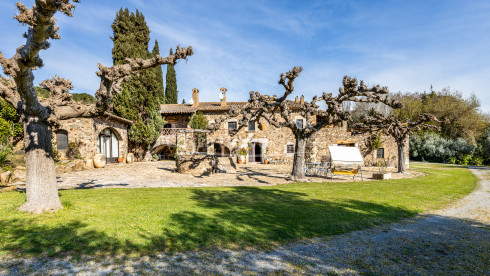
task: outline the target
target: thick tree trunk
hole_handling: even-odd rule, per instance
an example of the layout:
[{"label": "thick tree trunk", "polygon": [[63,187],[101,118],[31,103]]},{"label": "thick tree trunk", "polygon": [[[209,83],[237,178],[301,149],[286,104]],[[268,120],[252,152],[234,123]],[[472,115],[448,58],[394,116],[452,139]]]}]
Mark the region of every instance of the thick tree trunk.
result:
[{"label": "thick tree trunk", "polygon": [[290,179],[296,181],[308,181],[305,177],[305,155],[307,140],[306,138],[301,137],[297,136],[299,137],[296,137],[295,152],[294,156],[292,173],[291,174]]},{"label": "thick tree trunk", "polygon": [[51,139],[51,132],[47,124],[34,117],[29,117],[24,124],[26,157],[26,167],[27,171],[26,178],[26,188],[27,202],[20,207],[19,210],[38,214],[45,212],[54,212],[62,208],[58,193],[56,178],[55,167],[53,157]]},{"label": "thick tree trunk", "polygon": [[405,152],[405,143],[403,142],[399,143],[397,143],[398,149],[398,173],[404,173],[406,172],[406,168],[405,159],[406,159]]}]

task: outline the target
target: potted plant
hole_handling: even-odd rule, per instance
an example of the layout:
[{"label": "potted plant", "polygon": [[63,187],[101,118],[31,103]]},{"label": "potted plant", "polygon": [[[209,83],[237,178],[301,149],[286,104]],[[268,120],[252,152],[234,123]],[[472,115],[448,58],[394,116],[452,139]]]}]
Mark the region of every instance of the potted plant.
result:
[{"label": "potted plant", "polygon": [[267,158],[269,152],[267,149],[266,152],[264,154],[263,158],[264,158],[263,162],[264,164],[268,164],[269,162],[269,160]]},{"label": "potted plant", "polygon": [[152,159],[153,163],[154,162],[158,161],[158,155],[157,154],[153,154]]},{"label": "potted plant", "polygon": [[120,155],[118,158],[118,162],[120,163],[124,162],[124,156],[125,158],[124,154]]},{"label": "potted plant", "polygon": [[249,147],[243,147],[238,150],[239,158],[238,162],[239,164],[246,163],[246,157],[249,151]]},{"label": "potted plant", "polygon": [[391,173],[387,173],[386,169],[388,165],[386,161],[386,160],[383,159],[382,161],[377,161],[378,173],[373,173],[373,179],[377,179],[382,180],[391,179]]}]

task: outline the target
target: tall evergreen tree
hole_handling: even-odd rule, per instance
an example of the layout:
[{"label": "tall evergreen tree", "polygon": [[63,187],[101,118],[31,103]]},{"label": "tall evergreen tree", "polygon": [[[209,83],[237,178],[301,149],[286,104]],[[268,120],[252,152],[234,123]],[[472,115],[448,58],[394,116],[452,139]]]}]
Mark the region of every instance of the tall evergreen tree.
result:
[{"label": "tall evergreen tree", "polygon": [[[163,79],[163,71],[161,66],[156,66],[158,67],[153,68],[156,79],[156,84],[158,88],[156,92],[157,93],[160,104],[164,104],[166,102],[165,99],[165,95]],[[155,44],[153,49],[152,52],[152,56],[155,56],[160,55],[158,42],[159,41],[155,40]]]},{"label": "tall evergreen tree", "polygon": [[[176,74],[175,72],[174,65],[167,65],[166,82],[165,95],[166,103],[169,104],[177,104],[178,102],[178,94],[177,87]],[[170,50],[170,54],[173,54],[173,50],[171,48]]]},{"label": "tall evergreen tree", "polygon": [[[160,101],[162,88],[163,84],[159,85],[159,79],[158,74],[154,68],[141,71],[139,75],[132,77],[123,83],[122,88],[122,93],[114,98],[114,110],[116,114],[134,122],[128,132],[130,144],[130,150],[139,158],[143,158],[150,145],[155,142],[164,123],[160,113]],[[153,55],[149,51],[150,32],[143,15],[137,10],[135,13],[120,9],[112,25],[114,35],[112,38],[114,45],[112,52],[114,65],[122,64],[126,63],[126,58],[148,58]],[[158,51],[158,45],[156,45],[155,52]]]}]

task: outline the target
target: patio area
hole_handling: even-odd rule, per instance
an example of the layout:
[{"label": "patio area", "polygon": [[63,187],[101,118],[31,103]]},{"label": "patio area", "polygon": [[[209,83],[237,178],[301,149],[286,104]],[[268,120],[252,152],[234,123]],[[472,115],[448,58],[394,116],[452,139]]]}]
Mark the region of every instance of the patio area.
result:
[{"label": "patio area", "polygon": [[[236,165],[236,167],[226,167],[226,173],[216,173],[209,176],[195,176],[188,174],[179,174],[174,172],[175,168],[175,161],[159,161],[157,162],[140,162],[129,164],[111,164],[101,169],[94,169],[76,172],[65,173],[58,176],[58,184],[60,189],[116,188],[139,188],[162,187],[205,187],[228,186],[270,186],[291,183],[287,178],[291,170],[291,165],[251,164]],[[306,176],[310,182],[341,182],[362,181],[357,177],[353,180],[352,176],[345,176],[335,175],[332,181],[330,177]],[[409,178],[424,175],[420,172],[410,171],[405,174],[400,174],[394,173],[394,168],[388,168],[392,173],[392,179]],[[379,181],[372,179],[372,174],[378,172],[378,168],[363,168],[364,181]]]}]

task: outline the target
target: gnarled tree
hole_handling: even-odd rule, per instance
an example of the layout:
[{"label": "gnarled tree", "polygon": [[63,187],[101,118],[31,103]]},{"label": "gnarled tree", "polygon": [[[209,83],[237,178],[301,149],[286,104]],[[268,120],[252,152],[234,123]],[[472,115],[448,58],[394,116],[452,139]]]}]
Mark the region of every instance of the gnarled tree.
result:
[{"label": "gnarled tree", "polygon": [[367,116],[364,120],[364,122],[356,124],[355,127],[370,133],[377,133],[382,132],[393,137],[397,143],[398,153],[398,173],[406,173],[406,157],[405,152],[409,137],[413,133],[423,129],[433,129],[440,130],[440,127],[428,124],[427,123],[432,121],[442,123],[434,115],[428,114],[420,115],[418,121],[408,121],[410,120],[403,121],[398,119],[394,114],[386,117],[380,114],[373,116]]},{"label": "gnarled tree", "polygon": [[86,105],[73,101],[68,91],[71,87],[71,82],[59,77],[45,81],[41,84],[49,90],[51,94],[47,102],[42,104],[38,99],[33,84],[34,79],[33,70],[43,66],[43,62],[39,55],[39,51],[49,49],[49,39],[59,39],[58,28],[54,16],[59,11],[71,17],[75,6],[71,3],[79,0],[36,0],[32,8],[28,9],[21,3],[17,3],[19,14],[14,17],[20,22],[28,26],[28,31],[24,36],[27,42],[18,48],[13,57],[7,58],[0,52],[0,62],[7,77],[0,77],[0,96],[10,103],[16,108],[24,127],[24,134],[26,157],[26,187],[27,201],[18,209],[34,213],[52,212],[62,208],[58,195],[51,140],[51,128],[57,125],[60,120],[78,117],[96,117],[111,109],[114,94],[121,92],[121,82],[139,70],[149,68],[163,64],[175,64],[178,59],[183,59],[193,54],[192,48],[177,48],[176,53],[165,58],[158,56],[148,59],[128,59],[127,63],[110,67],[105,67],[99,64],[97,74],[100,78],[100,86],[96,93],[97,101],[95,105]]},{"label": "gnarled tree", "polygon": [[[303,68],[299,67],[294,67],[293,69],[280,75],[279,84],[282,85],[285,91],[281,97],[264,95],[258,92],[250,92],[250,98],[247,104],[240,108],[233,108],[225,115],[220,118],[214,125],[210,126],[210,130],[217,130],[223,122],[232,117],[239,117],[238,124],[238,128],[230,131],[233,136],[236,133],[242,128],[248,126],[249,122],[257,122],[260,118],[264,118],[268,123],[277,128],[281,128],[285,127],[290,129],[295,137],[295,150],[293,162],[293,167],[290,179],[297,181],[305,181],[305,153],[308,140],[317,132],[327,125],[336,125],[349,119],[351,115],[350,111],[344,110],[342,106],[344,102],[381,102],[391,106],[398,107],[399,103],[387,97],[389,90],[385,87],[376,86],[369,88],[361,81],[359,85],[357,79],[345,76],[343,80],[343,87],[339,88],[339,93],[335,96],[331,93],[323,93],[320,97],[316,96],[310,101],[305,101],[301,103],[297,103],[287,100],[288,96],[294,92],[294,81],[300,74]],[[293,111],[303,117],[304,121],[302,126],[296,124],[294,120]],[[326,102],[327,110],[321,110],[317,104],[322,101]]]}]

